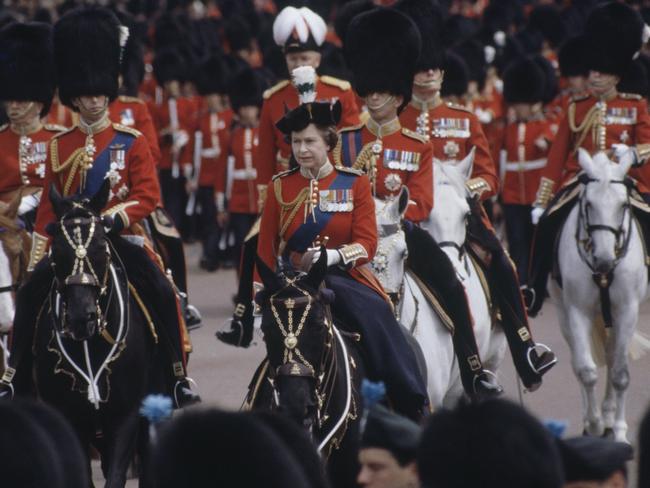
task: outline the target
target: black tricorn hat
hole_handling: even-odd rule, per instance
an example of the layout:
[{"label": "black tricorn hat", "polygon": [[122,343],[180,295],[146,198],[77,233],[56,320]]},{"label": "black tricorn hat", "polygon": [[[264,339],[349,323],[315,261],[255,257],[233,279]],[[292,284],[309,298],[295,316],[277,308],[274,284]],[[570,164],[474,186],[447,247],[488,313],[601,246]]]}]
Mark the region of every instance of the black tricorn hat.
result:
[{"label": "black tricorn hat", "polygon": [[410,101],[414,76],[416,72],[421,46],[421,40],[418,28],[410,17],[392,8],[378,8],[355,17],[349,27],[345,44],[346,57],[353,74],[353,87],[362,98],[373,92],[385,92],[404,97],[404,105]]},{"label": "black tricorn hat", "polygon": [[394,5],[394,8],[408,15],[418,27],[421,39],[421,45],[420,56],[417,63],[416,71],[423,71],[441,68],[444,61],[443,32],[443,17],[442,12],[436,0],[401,0]]},{"label": "black tricorn hat", "polygon": [[51,27],[47,24],[34,22],[32,23],[12,23],[0,30],[0,97],[4,100],[29,101],[36,101],[43,104],[42,116],[46,115],[49,110],[55,89],[55,75]]},{"label": "black tricorn hat", "polygon": [[197,90],[200,95],[217,94],[225,94],[228,90],[228,68],[223,58],[218,54],[214,53],[209,55],[200,62],[197,68],[195,80]]},{"label": "black tricorn hat", "polygon": [[589,47],[588,47],[586,38],[582,35],[567,39],[561,46],[558,53],[558,60],[561,75],[565,77],[582,76],[586,76],[590,73],[586,58]]},{"label": "black tricorn hat", "polygon": [[467,65],[463,58],[451,51],[446,54],[445,62],[443,66],[444,72],[444,79],[441,88],[441,97],[451,96],[462,97],[467,93],[469,81],[469,70]]},{"label": "black tricorn hat", "polygon": [[588,17],[585,32],[589,48],[587,57],[590,70],[621,76],[641,48],[644,23],[639,13],[631,7],[622,2],[615,1],[603,5],[593,10]]},{"label": "black tricorn hat", "polygon": [[337,99],[334,103],[328,102],[310,102],[299,105],[298,107],[286,113],[283,118],[276,123],[276,127],[285,135],[289,135],[293,132],[297,132],[303,130],[311,123],[323,127],[336,126],[340,120],[341,116],[341,103]]},{"label": "black tricorn hat", "polygon": [[156,52],[153,62],[153,69],[155,78],[160,86],[169,81],[181,81],[187,78],[189,69],[188,64],[178,48],[174,47],[167,47]]},{"label": "black tricorn hat", "polygon": [[262,77],[251,68],[248,67],[241,70],[232,77],[230,81],[228,94],[232,108],[236,110],[244,106],[254,106],[261,107],[263,100],[263,93],[264,89]]},{"label": "black tricorn hat", "polygon": [[54,54],[60,99],[63,104],[75,110],[71,100],[80,96],[105,95],[112,101],[118,96],[118,81],[120,70],[121,44],[120,46],[121,27],[118,19],[109,9],[98,7],[82,7],[68,12],[55,24],[53,33],[54,47]]},{"label": "black tricorn hat", "polygon": [[503,92],[505,101],[510,104],[521,103],[533,104],[541,102],[544,96],[545,80],[545,74],[541,67],[531,57],[523,57],[518,59],[513,60],[506,68],[503,75]]}]

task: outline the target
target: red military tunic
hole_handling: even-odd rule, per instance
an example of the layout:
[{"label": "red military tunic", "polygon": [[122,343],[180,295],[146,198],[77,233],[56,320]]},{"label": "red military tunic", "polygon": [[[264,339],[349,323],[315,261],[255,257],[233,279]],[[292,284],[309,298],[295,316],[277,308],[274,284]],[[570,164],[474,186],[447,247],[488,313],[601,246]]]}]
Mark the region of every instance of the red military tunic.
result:
[{"label": "red military tunic", "polygon": [[[158,164],[158,169],[165,170],[172,169],[173,164],[170,110],[170,99],[165,99],[161,104],[149,103],[149,107],[158,135],[158,140],[161,154]],[[180,97],[176,99],[176,108],[178,119],[178,124],[177,131],[187,138],[187,140],[180,152],[178,160],[179,168],[181,171],[183,166],[191,166],[193,146],[193,136],[197,126],[197,115],[195,100],[183,97]]]},{"label": "red military tunic", "polygon": [[143,134],[149,145],[154,164],[157,164],[161,156],[157,133],[153,123],[152,117],[146,104],[140,98],[125,96],[120,96],[109,105],[109,118],[114,122],[129,127],[133,127]]},{"label": "red military tunic", "polygon": [[405,215],[407,219],[417,222],[427,219],[433,207],[433,153],[431,145],[420,135],[401,126],[399,119],[395,117],[393,121],[380,127],[374,120],[370,119],[363,125],[341,130],[339,142],[333,152],[333,158],[336,165],[362,170],[368,174],[372,184],[373,195],[381,199],[397,196],[404,184],[409,190],[410,202]]},{"label": "red military tunic", "polygon": [[[543,171],[538,194],[537,205],[544,206],[550,201],[551,195],[580,171],[577,159],[577,149],[581,147],[591,154],[601,151],[609,151],[613,144],[621,143],[636,147],[641,161],[645,160],[650,153],[650,120],[646,100],[639,96],[614,92],[609,98],[600,100],[592,96],[586,96],[572,100],[561,122],[548,156],[548,163]],[[644,166],[630,170],[630,175],[638,181],[639,192],[650,192],[650,168]]]},{"label": "red military tunic", "polygon": [[133,129],[112,123],[92,137],[96,148],[92,168],[86,172],[82,171],[87,135],[78,126],[56,135],[51,141],[46,162],[46,170],[43,195],[38,209],[34,235],[39,244],[33,247],[32,262],[37,263],[33,256],[42,257],[49,239],[46,237],[45,226],[56,219],[49,197],[50,183],[54,185],[63,196],[69,196],[80,191],[80,174],[85,173],[86,186],[84,190],[92,196],[107,176],[111,183],[111,192],[103,214],[114,215],[119,214],[126,228],[139,222],[155,209],[159,196],[158,180],[147,141],[141,133]]},{"label": "red military tunic", "polygon": [[228,153],[232,162],[228,165],[228,180],[232,182],[228,202],[228,213],[258,214],[258,191],[256,183],[258,162],[255,158],[257,148],[259,143],[257,127],[251,128],[239,126],[233,130],[228,149]]},{"label": "red military tunic", "polygon": [[[320,180],[313,179],[298,168],[277,175],[270,184],[262,216],[258,244],[258,255],[270,269],[276,269],[276,259],[286,253],[294,260],[312,246],[314,239],[324,243],[328,249],[339,249],[343,257],[342,264],[347,266],[352,277],[376,290],[383,295],[382,289],[370,270],[362,266],[372,260],[377,247],[377,234],[375,218],[375,208],[367,176],[346,168],[334,168],[329,162],[322,170]],[[315,222],[319,223],[315,231],[302,234],[303,226]]]},{"label": "red military tunic", "polygon": [[48,144],[51,138],[66,128],[59,126],[46,124],[38,131],[22,137],[11,129],[8,124],[0,127],[0,200],[4,201],[18,189],[26,187],[35,187],[42,188],[44,182]]},{"label": "red military tunic", "polygon": [[225,193],[225,178],[227,161],[228,145],[233,115],[232,110],[228,109],[221,112],[214,112],[204,111],[199,118],[199,130],[202,140],[201,144],[202,148],[201,153],[201,168],[198,182],[199,186],[208,187],[214,187],[215,191]]},{"label": "red military tunic", "polygon": [[433,153],[435,158],[442,161],[453,160],[461,160],[475,147],[476,149],[473,166],[472,178],[467,182],[469,189],[483,200],[495,195],[498,191],[499,183],[494,163],[492,159],[488,143],[477,117],[464,107],[443,102],[438,98],[429,103],[413,99],[400,115],[400,120],[403,126],[415,131],[421,135],[429,137],[433,145]]},{"label": "red military tunic", "polygon": [[506,204],[523,205],[530,205],[534,202],[536,193],[553,136],[552,123],[540,113],[532,119],[524,122],[511,121],[506,127],[500,153],[499,169],[502,183],[501,194],[501,201]]},{"label": "red military tunic", "polygon": [[[299,100],[297,90],[288,80],[284,80],[268,90],[264,94],[264,102],[260,117],[258,155],[255,159],[261,163],[258,169],[258,184],[267,184],[273,175],[288,168],[291,149],[284,136],[275,125],[285,114],[289,110],[296,108],[299,104]],[[342,107],[342,114],[339,128],[360,124],[359,111],[354,93],[348,82],[328,76],[320,76],[317,81],[316,88],[316,100],[340,100]]]}]

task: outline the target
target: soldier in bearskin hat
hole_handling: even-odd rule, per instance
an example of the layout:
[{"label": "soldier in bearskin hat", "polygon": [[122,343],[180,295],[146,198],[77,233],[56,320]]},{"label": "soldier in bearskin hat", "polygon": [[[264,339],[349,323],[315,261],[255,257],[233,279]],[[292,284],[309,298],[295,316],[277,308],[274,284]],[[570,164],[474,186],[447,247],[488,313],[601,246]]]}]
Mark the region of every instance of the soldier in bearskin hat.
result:
[{"label": "soldier in bearskin hat", "polygon": [[42,118],[46,116],[50,108],[55,89],[55,78],[51,34],[51,26],[40,23],[13,23],[0,30],[0,93],[9,122],[0,128],[0,200],[10,202],[18,192],[22,192],[22,201],[18,212],[31,230],[34,222],[35,211],[40,199],[45,173],[45,162],[49,140],[64,128],[60,126],[41,123]]},{"label": "soldier in bearskin hat", "polygon": [[[650,169],[645,163],[650,156],[650,117],[648,113],[646,100],[636,94],[619,93],[616,86],[641,48],[644,35],[644,23],[638,12],[622,2],[611,2],[594,9],[588,17],[585,32],[586,44],[590,48],[584,53],[589,71],[588,82],[590,94],[573,98],[564,117],[561,122],[548,156],[548,162],[543,171],[532,212],[533,223],[538,225],[531,261],[530,292],[528,296],[530,314],[534,316],[538,313],[546,296],[546,284],[553,260],[552,248],[557,233],[576,200],[571,198],[550,213],[544,211],[578,183],[575,178],[580,168],[577,161],[577,152],[580,147],[592,154],[602,151],[610,151],[616,159],[623,157],[633,157],[635,162],[629,174],[636,182],[638,192],[645,197],[650,194]],[[642,224],[648,220],[647,213],[635,212]],[[645,240],[650,239],[650,233],[645,231]]]},{"label": "soldier in bearskin hat", "polygon": [[[399,117],[403,125],[411,128],[433,144],[434,157],[442,161],[461,160],[475,150],[472,174],[466,185],[471,196],[470,202],[471,212],[468,223],[468,238],[491,253],[491,260],[482,264],[486,269],[492,296],[496,297],[503,317],[502,322],[517,370],[526,388],[533,390],[541,385],[541,377],[556,361],[554,354],[548,350],[540,351],[532,339],[515,269],[497,238],[481,203],[498,192],[498,179],[487,141],[477,117],[463,106],[443,102],[440,96],[441,86],[444,82],[441,45],[436,35],[439,13],[436,6],[428,0],[403,0],[402,8],[416,19],[427,45],[423,50],[429,55],[420,58],[413,82],[414,98]],[[443,251],[437,247],[428,251],[434,253],[442,271],[433,276],[420,277],[440,295],[455,326],[454,347],[458,356],[462,380],[466,393],[471,396],[495,395],[501,391],[501,387],[492,383],[483,367],[474,336],[471,315],[462,284],[457,279],[453,266]],[[407,242],[416,240],[418,229],[407,235]],[[421,274],[426,267],[414,265],[413,272]],[[410,261],[417,263],[418,253],[410,252]],[[432,259],[430,255],[421,255],[422,260]],[[421,15],[422,10],[428,11],[428,15]]]},{"label": "soldier in bearskin hat", "polygon": [[[10,363],[0,382],[0,394],[13,393],[12,380],[24,356],[28,354],[36,321],[34,304],[44,301],[53,278],[53,268],[45,255],[50,242],[46,228],[56,218],[49,195],[52,188],[65,197],[75,195],[90,198],[101,188],[105,180],[110,182],[110,199],[102,213],[112,218],[112,233],[141,233],[137,227],[142,219],[153,211],[159,198],[159,188],[148,144],[139,131],[111,122],[108,116],[108,104],[118,96],[121,50],[128,34],[113,13],[103,8],[90,7],[72,10],[59,20],[54,29],[54,58],[61,102],[79,114],[79,125],[59,134],[52,140],[47,159],[43,195],[38,210],[29,265],[33,273],[17,295],[14,339]],[[198,401],[198,396],[191,391],[185,373],[186,360],[182,344],[180,317],[177,313],[177,295],[161,268],[154,261],[153,252],[116,236],[111,243],[129,271],[129,277],[148,307],[164,344],[168,345],[166,352],[171,363],[168,370],[177,406]]]}]

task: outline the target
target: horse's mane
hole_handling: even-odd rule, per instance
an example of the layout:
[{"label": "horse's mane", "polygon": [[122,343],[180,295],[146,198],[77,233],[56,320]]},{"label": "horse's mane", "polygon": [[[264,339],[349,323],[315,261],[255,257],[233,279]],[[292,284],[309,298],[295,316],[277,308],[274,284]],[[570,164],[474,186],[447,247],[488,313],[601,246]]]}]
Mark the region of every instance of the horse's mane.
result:
[{"label": "horse's mane", "polygon": [[454,188],[459,195],[463,196],[467,196],[467,188],[465,184],[465,177],[456,165],[445,163],[435,162],[434,165],[440,170],[440,173],[445,177],[434,182],[436,185],[441,184],[448,184]]}]

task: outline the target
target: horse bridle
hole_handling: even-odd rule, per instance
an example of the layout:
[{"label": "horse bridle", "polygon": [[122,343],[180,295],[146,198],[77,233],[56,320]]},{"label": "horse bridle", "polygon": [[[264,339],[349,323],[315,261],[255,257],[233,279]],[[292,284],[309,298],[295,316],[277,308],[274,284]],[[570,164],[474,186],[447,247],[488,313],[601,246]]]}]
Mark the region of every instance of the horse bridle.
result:
[{"label": "horse bridle", "polygon": [[[386,248],[378,247],[375,253],[375,256],[370,264],[373,270],[376,275],[384,275],[387,281],[390,277],[387,272],[388,270],[388,260],[390,253],[397,242],[399,234],[403,232],[402,226],[398,223],[393,224],[382,224],[378,226],[378,238],[385,238],[392,237]],[[397,292],[387,293],[394,305],[396,305],[400,301],[403,290],[403,282],[402,284]]]}]

